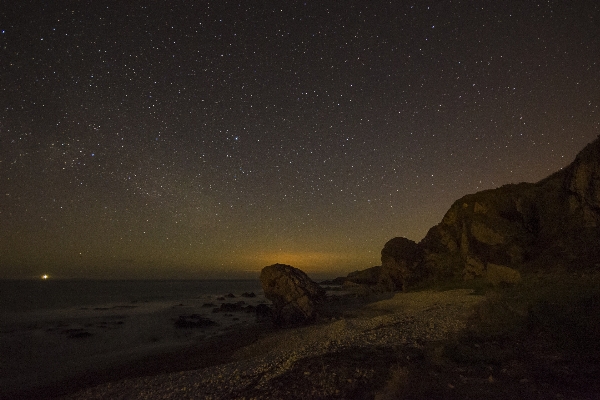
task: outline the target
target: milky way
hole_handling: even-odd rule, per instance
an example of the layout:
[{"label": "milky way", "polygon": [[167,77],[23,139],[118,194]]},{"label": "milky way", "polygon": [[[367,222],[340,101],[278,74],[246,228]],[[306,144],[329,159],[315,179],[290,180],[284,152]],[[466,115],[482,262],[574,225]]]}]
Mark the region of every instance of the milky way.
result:
[{"label": "milky way", "polygon": [[595,1],[500,2],[496,1],[372,1],[240,2],[218,1],[133,2],[117,1],[44,2],[18,1],[1,8],[0,216],[0,277],[33,277],[45,273],[58,277],[136,278],[251,277],[263,266],[282,261],[313,273],[341,274],[378,264],[382,244],[396,235],[419,241],[458,197],[509,183],[537,181],[570,163],[578,151],[600,134],[600,5]]}]

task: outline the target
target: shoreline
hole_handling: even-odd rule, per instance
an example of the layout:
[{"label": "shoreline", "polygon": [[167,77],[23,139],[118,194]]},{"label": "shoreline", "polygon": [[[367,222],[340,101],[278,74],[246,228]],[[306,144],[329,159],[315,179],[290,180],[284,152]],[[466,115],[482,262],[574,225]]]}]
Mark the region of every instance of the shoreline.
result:
[{"label": "shoreline", "polygon": [[[245,332],[239,334],[247,337],[244,343],[237,341],[224,356],[222,349],[211,347],[217,354],[218,363],[211,365],[205,360],[207,366],[186,370],[175,362],[174,372],[163,371],[156,375],[124,379],[87,388],[65,397],[64,399],[145,398],[304,398],[337,396],[341,390],[348,392],[345,397],[352,397],[373,386],[379,375],[387,374],[391,364],[409,362],[422,350],[424,343],[444,340],[465,327],[467,317],[483,297],[473,295],[469,289],[440,292],[398,293],[370,303],[363,300],[342,299],[335,305],[340,314],[314,324],[301,327],[258,332],[253,338]],[[345,300],[349,300],[350,308],[345,308]],[[316,381],[322,386],[314,387]],[[229,340],[236,341],[230,335]]]},{"label": "shoreline", "polygon": [[[258,325],[253,311],[255,306],[266,302],[262,294],[246,297],[239,294],[233,295],[205,295],[173,301],[98,304],[91,307],[75,307],[19,313],[4,313],[0,326],[0,398],[54,398],[92,385],[149,373],[153,374],[185,368],[194,368],[218,362],[216,355],[211,355],[211,347],[219,348],[222,356],[224,344],[231,348],[248,342],[236,332],[242,330],[249,340],[265,328]],[[197,326],[193,323],[208,321],[213,322]],[[186,361],[194,353],[194,363]],[[186,324],[177,324],[183,317]],[[208,356],[209,362],[201,361]]]},{"label": "shoreline", "polygon": [[203,339],[193,344],[182,344],[168,350],[159,351],[123,361],[114,366],[90,371],[43,386],[27,390],[2,393],[0,399],[18,398],[23,399],[57,399],[105,384],[140,378],[151,378],[158,375],[196,370],[213,367],[233,361],[233,356],[238,350],[252,344],[274,330],[268,324],[256,324],[252,326],[245,326],[243,330],[233,329],[223,334]]},{"label": "shoreline", "polygon": [[[179,301],[148,304],[138,303],[134,305],[118,303],[105,304],[100,307],[83,307],[26,313],[26,320],[15,315],[5,319],[0,331],[0,337],[9,340],[0,345],[13,368],[9,372],[12,377],[5,378],[0,388],[0,398],[51,399],[69,395],[94,386],[123,380],[212,367],[234,361],[234,355],[241,349],[266,336],[298,328],[277,329],[269,322],[257,323],[255,314],[245,312],[213,313],[211,308],[202,307],[208,302],[216,305],[245,300],[253,304],[266,303],[263,295],[248,299],[238,295],[232,299],[213,295]],[[370,302],[390,297],[390,294],[367,297],[357,297],[335,289],[330,291],[329,301],[323,311],[324,316],[318,325],[325,323],[330,319],[359,308]],[[206,317],[218,319],[220,325],[204,328],[178,329],[173,326],[176,316],[192,314],[202,311]],[[95,347],[103,335],[106,342],[127,337],[133,348],[120,347],[89,354],[83,359],[58,352],[86,351],[86,347]],[[170,330],[179,337],[153,343],[147,339],[153,335],[159,336],[159,332],[143,332],[144,328]],[[28,346],[34,354],[27,356],[30,365],[26,367],[14,359],[19,351]],[[72,331],[75,335],[90,331],[94,335],[66,338],[66,331]],[[49,372],[40,371],[38,366],[44,366]],[[13,354],[6,352],[8,348],[13,348]],[[111,321],[120,324],[111,326]],[[139,342],[133,341],[136,334]],[[99,343],[106,347],[108,343]]]}]

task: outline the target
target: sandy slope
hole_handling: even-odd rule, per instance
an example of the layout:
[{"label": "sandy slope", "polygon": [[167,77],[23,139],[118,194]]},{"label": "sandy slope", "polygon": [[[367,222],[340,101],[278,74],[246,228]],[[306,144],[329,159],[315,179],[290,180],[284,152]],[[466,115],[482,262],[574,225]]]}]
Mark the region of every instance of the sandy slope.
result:
[{"label": "sandy slope", "polygon": [[[416,293],[396,294],[393,298],[372,303],[328,323],[276,332],[238,351],[233,362],[208,368],[114,382],[87,389],[68,397],[70,399],[87,399],[122,398],[157,399],[208,398],[213,399],[236,398],[266,398],[316,396],[314,385],[319,385],[319,397],[334,396],[337,383],[329,388],[320,382],[323,378],[328,379],[325,367],[320,379],[306,379],[302,387],[295,387],[292,394],[280,378],[292,371],[298,376],[310,377],[314,371],[310,368],[302,372],[303,365],[308,365],[316,357],[328,355],[359,354],[374,354],[398,352],[398,348],[422,347],[426,342],[444,339],[465,327],[466,318],[483,297],[471,295],[469,290],[454,290],[443,292],[424,291]],[[347,379],[349,385],[373,375],[368,362],[362,365],[358,362],[352,377]]]}]

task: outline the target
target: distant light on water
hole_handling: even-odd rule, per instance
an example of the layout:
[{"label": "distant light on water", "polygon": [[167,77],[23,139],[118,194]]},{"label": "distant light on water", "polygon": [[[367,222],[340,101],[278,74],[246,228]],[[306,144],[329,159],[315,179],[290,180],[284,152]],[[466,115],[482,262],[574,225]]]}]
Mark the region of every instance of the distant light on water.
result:
[{"label": "distant light on water", "polygon": [[49,277],[49,275],[45,274],[41,276],[42,281],[43,280],[47,280]]}]

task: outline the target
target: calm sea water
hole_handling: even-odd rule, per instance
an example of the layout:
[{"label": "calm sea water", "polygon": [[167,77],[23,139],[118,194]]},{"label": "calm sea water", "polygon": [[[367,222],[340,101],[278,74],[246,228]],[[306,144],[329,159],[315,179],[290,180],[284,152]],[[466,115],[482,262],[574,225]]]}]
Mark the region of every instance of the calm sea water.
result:
[{"label": "calm sea water", "polygon": [[237,295],[247,292],[262,293],[261,283],[257,280],[141,280],[111,281],[81,280],[0,280],[0,312],[19,312],[89,306],[118,302],[123,303],[180,300],[209,295],[223,295],[229,293]]}]

